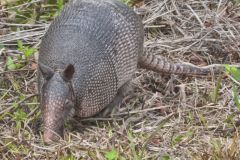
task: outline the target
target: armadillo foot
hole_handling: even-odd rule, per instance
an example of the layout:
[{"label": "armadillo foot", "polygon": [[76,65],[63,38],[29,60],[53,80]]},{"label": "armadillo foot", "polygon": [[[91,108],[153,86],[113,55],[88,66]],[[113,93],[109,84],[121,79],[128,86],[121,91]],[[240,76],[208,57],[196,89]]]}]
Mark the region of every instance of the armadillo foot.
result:
[{"label": "armadillo foot", "polygon": [[101,112],[96,115],[98,117],[107,117],[116,111],[117,108],[120,107],[121,103],[122,103],[123,99],[131,90],[130,82],[129,81],[127,82],[123,85],[122,86],[118,91],[117,95],[114,98],[111,103],[106,106]]}]

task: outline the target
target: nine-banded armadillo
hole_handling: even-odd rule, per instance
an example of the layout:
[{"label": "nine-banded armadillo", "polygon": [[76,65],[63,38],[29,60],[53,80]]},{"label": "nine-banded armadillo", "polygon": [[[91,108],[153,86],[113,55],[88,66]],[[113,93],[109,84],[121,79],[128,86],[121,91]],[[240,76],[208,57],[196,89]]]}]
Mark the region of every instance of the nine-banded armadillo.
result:
[{"label": "nine-banded armadillo", "polygon": [[74,109],[77,116],[82,117],[89,117],[95,115],[108,106],[113,105],[120,101],[122,93],[125,89],[124,87],[129,81],[136,70],[138,66],[160,72],[195,75],[199,74],[202,75],[208,74],[211,70],[189,65],[173,64],[165,61],[149,53],[143,53],[143,43],[144,35],[143,26],[139,17],[127,6],[116,0],[74,0],[66,5],[61,13],[52,23],[42,40],[39,53],[39,65],[38,84],[40,95],[40,102],[43,116],[44,134],[44,141],[47,142],[58,139],[58,135],[63,136],[63,131],[64,121],[70,110]]}]

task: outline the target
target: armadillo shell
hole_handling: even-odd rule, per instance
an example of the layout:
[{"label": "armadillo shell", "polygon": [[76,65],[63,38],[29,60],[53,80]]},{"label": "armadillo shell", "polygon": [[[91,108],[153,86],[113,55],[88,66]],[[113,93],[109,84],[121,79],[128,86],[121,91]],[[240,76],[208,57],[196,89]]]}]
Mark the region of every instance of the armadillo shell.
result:
[{"label": "armadillo shell", "polygon": [[[69,64],[74,64],[75,72],[72,79],[73,87],[76,98],[76,110],[79,117],[88,117],[94,115],[99,112],[111,102],[117,93],[118,89],[126,82],[130,80],[137,67],[137,61],[139,56],[143,51],[143,27],[140,18],[130,9],[125,5],[117,1],[111,0],[73,0],[70,4],[66,5],[61,13],[53,22],[43,38],[40,46],[39,61],[40,62],[50,67],[54,70],[58,70],[63,68]],[[41,86],[43,82],[43,78],[40,72],[38,78],[39,82],[39,86]]]}]

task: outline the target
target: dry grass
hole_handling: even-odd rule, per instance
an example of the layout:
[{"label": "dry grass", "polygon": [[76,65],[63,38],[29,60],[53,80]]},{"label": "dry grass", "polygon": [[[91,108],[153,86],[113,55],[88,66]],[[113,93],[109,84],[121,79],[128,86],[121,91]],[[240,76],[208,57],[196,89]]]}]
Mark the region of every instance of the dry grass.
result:
[{"label": "dry grass", "polygon": [[[8,7],[0,6],[0,64],[0,159],[106,159],[110,155],[118,155],[118,159],[181,159],[210,160],[227,159],[235,160],[240,159],[240,141],[239,137],[240,113],[233,99],[232,92],[234,86],[238,89],[239,85],[225,75],[217,77],[205,77],[199,78],[171,75],[164,75],[140,69],[136,73],[132,82],[134,93],[125,98],[123,105],[109,118],[91,118],[80,121],[72,120],[66,124],[65,141],[47,146],[43,144],[41,136],[41,119],[36,92],[36,63],[33,56],[27,59],[21,59],[22,69],[8,70],[6,66],[7,58],[11,57],[17,64],[19,56],[23,54],[17,45],[17,40],[21,40],[24,44],[38,49],[40,39],[46,30],[49,20],[43,20],[39,11],[39,1],[32,1],[21,5]],[[143,20],[146,32],[145,45],[145,50],[154,54],[158,54],[173,61],[181,61],[190,62],[200,66],[215,63],[224,63],[233,64],[239,62],[240,54],[240,6],[231,1],[223,0],[147,0],[138,2],[134,5],[144,10]],[[25,10],[30,6],[35,16],[27,19],[26,25],[16,21],[20,14],[13,10]],[[45,7],[45,11],[50,8]]]}]

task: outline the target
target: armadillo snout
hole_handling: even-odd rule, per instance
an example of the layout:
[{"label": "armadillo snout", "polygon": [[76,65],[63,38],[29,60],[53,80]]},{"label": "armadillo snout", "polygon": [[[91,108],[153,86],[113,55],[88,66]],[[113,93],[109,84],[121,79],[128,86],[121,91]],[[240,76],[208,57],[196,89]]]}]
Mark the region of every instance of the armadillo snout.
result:
[{"label": "armadillo snout", "polygon": [[50,106],[52,107],[46,106],[45,110],[43,110],[43,128],[44,126],[43,135],[43,141],[46,143],[50,143],[51,141],[55,142],[62,138],[63,136],[63,132],[64,116],[63,116],[61,111],[55,106]]}]

